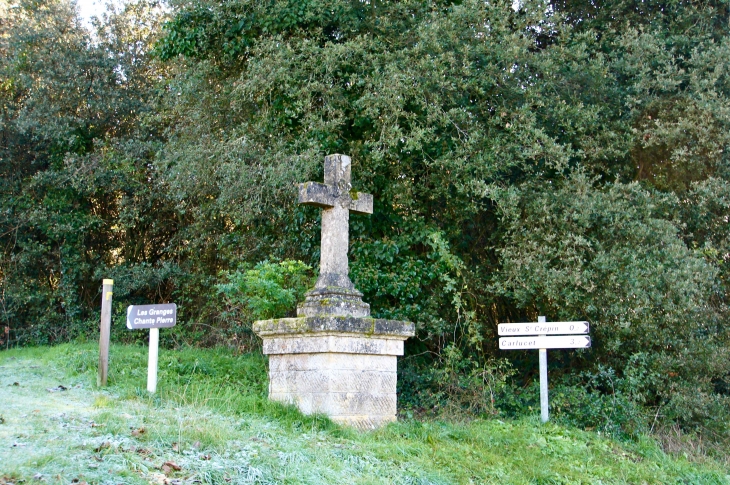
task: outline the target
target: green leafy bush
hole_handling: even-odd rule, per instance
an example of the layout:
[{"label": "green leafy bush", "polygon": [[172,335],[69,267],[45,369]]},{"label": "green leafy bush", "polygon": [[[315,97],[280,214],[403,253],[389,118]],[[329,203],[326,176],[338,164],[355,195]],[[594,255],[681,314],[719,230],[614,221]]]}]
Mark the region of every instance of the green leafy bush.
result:
[{"label": "green leafy bush", "polygon": [[450,344],[443,351],[436,362],[411,358],[401,362],[399,380],[399,405],[405,415],[415,412],[435,416],[462,419],[468,419],[478,416],[493,416],[502,413],[505,407],[505,401],[515,391],[511,378],[517,373],[506,359],[495,359],[481,360],[465,355],[458,345]]},{"label": "green leafy bush", "polygon": [[617,376],[613,369],[601,367],[594,372],[585,372],[578,376],[560,379],[550,391],[550,401],[551,413],[557,420],[590,430],[598,430],[619,437],[635,437],[650,430],[651,422],[651,409],[644,406],[645,402],[641,391],[648,386],[646,381]]},{"label": "green leafy bush", "polygon": [[234,271],[224,271],[220,276],[227,282],[216,285],[217,291],[224,296],[230,312],[243,316],[250,321],[266,319],[296,316],[296,304],[304,300],[304,293],[313,285],[312,268],[300,261],[285,260],[280,262],[263,261],[255,265],[253,269],[241,269]]}]

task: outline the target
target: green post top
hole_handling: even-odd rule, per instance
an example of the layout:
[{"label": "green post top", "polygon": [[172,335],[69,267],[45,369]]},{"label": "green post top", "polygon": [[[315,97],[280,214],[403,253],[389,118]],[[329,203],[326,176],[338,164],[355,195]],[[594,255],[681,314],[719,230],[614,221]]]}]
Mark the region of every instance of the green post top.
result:
[{"label": "green post top", "polygon": [[103,279],[103,285],[113,285],[114,283],[113,279]]}]

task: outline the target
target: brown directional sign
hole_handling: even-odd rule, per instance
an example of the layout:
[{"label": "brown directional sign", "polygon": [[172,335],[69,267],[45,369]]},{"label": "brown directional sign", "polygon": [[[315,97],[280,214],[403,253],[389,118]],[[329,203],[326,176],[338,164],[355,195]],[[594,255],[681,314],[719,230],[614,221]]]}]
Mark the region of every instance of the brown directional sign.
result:
[{"label": "brown directional sign", "polygon": [[127,314],[127,328],[134,329],[167,328],[175,326],[176,322],[177,306],[173,303],[167,304],[145,305],[133,305],[128,307]]}]

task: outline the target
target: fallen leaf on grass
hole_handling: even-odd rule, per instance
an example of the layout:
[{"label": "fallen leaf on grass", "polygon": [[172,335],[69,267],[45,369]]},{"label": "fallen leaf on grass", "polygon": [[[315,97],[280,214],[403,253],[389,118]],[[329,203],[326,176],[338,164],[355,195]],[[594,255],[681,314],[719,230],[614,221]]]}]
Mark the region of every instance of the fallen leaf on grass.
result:
[{"label": "fallen leaf on grass", "polygon": [[202,460],[206,460],[206,461],[211,459],[211,455],[209,454],[201,454],[199,458]]},{"label": "fallen leaf on grass", "polygon": [[140,428],[133,430],[131,434],[133,435],[131,436],[139,436],[143,435],[146,431],[147,430],[143,427],[140,427]]},{"label": "fallen leaf on grass", "polygon": [[172,445],[172,450],[175,452],[179,452],[179,446],[177,442],[173,442]]},{"label": "fallen leaf on grass", "polygon": [[[170,471],[172,470],[177,471],[181,471],[182,467],[175,463],[171,461],[167,461],[162,465],[162,469],[166,474]],[[167,468],[167,470],[164,469]]]}]

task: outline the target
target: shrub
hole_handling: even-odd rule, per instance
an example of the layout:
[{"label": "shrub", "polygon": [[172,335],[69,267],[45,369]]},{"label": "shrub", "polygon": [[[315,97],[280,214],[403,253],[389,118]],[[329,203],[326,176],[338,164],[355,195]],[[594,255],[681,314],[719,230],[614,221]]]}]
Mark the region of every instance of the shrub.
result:
[{"label": "shrub", "polygon": [[253,269],[240,268],[234,271],[225,271],[220,274],[225,282],[215,285],[218,294],[222,296],[226,306],[226,310],[221,313],[222,317],[229,320],[228,327],[234,338],[250,344],[254,341],[251,327],[253,321],[257,320],[295,316],[297,302],[303,301],[305,291],[313,285],[312,268],[301,261],[287,260],[276,262],[265,260],[255,265]]}]

